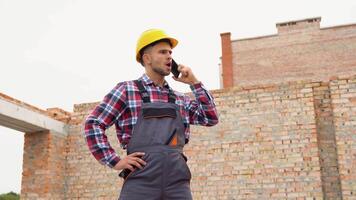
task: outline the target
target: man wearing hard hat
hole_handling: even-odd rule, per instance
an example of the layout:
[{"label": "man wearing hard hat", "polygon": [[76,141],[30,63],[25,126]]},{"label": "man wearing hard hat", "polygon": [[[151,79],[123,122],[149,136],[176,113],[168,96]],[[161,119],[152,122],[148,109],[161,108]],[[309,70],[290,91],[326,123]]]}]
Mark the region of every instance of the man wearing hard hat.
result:
[{"label": "man wearing hard hat", "polygon": [[[144,66],[145,72],[138,80],[120,82],[105,96],[101,103],[97,105],[85,121],[85,135],[90,151],[99,162],[121,172],[119,175],[124,178],[124,182],[119,199],[126,200],[157,200],[161,199],[178,200],[192,199],[190,188],[191,173],[186,163],[187,159],[183,153],[183,147],[189,140],[190,133],[189,124],[208,126],[212,126],[218,123],[218,117],[213,98],[209,92],[195,76],[190,68],[179,64],[178,71],[182,74],[172,79],[189,85],[196,99],[191,100],[189,96],[174,91],[164,79],[172,72],[172,50],[179,42],[175,39],[167,35],[164,31],[157,29],[151,29],[142,33],[137,43],[136,52],[136,60]],[[127,150],[127,157],[120,158],[111,147],[105,134],[105,130],[115,124],[117,135],[122,147]]]}]

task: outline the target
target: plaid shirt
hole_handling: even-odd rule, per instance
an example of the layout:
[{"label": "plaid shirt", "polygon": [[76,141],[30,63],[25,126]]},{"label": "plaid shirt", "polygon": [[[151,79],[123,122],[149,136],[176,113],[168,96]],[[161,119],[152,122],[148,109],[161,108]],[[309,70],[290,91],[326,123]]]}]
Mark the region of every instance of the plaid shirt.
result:
[{"label": "plaid shirt", "polygon": [[[131,137],[133,128],[137,121],[142,102],[140,94],[138,89],[133,81],[126,81],[117,84],[92,111],[86,119],[84,130],[86,141],[91,152],[94,156],[101,164],[106,165],[112,168],[118,163],[120,159],[108,142],[108,138],[105,134],[105,130],[114,124],[116,129],[117,136],[123,148],[125,149]],[[179,106],[185,128],[185,132],[186,140],[189,140],[190,133],[189,124],[208,126],[212,126],[218,123],[218,117],[213,98],[200,82],[190,86],[192,91],[195,96],[196,100],[191,100],[189,96],[179,93],[175,91],[176,97],[176,104]],[[170,87],[166,81],[163,87],[158,87],[153,82],[145,73],[139,80],[142,80],[143,84],[150,96],[151,102],[168,102],[168,94]]]}]

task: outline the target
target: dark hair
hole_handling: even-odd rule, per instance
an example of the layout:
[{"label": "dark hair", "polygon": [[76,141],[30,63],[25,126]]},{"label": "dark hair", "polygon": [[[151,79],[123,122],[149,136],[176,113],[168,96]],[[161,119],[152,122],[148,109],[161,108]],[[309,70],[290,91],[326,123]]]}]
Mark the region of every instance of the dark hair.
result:
[{"label": "dark hair", "polygon": [[154,46],[158,43],[162,42],[166,42],[167,43],[172,47],[171,41],[170,40],[165,38],[165,39],[158,40],[149,44],[144,47],[139,51],[140,59],[141,60],[139,60],[142,66],[144,66],[143,60],[142,58],[143,54],[146,49]]}]

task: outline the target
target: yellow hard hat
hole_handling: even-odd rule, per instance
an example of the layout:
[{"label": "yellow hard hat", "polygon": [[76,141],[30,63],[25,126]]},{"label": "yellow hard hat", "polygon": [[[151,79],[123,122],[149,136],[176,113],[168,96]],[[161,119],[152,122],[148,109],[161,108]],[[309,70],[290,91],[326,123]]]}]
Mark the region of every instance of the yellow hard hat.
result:
[{"label": "yellow hard hat", "polygon": [[140,52],[143,48],[152,43],[162,39],[169,39],[173,49],[178,43],[178,40],[167,35],[163,30],[157,29],[150,29],[143,32],[137,42],[136,51],[136,58],[137,62],[140,62],[141,57]]}]

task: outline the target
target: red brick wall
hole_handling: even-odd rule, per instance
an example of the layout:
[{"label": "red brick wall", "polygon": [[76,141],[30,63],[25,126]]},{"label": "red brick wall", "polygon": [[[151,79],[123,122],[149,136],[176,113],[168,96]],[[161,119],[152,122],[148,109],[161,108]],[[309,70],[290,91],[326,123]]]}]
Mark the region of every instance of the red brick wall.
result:
[{"label": "red brick wall", "polygon": [[[348,75],[356,73],[356,24],[325,28],[319,28],[319,18],[304,20],[277,24],[278,34],[274,35],[248,39],[232,40],[231,47],[232,45],[233,81],[233,85],[252,85],[270,83],[276,83],[297,80],[311,80],[318,81],[322,80],[327,81],[331,76],[338,75]],[[226,57],[223,53],[222,58]],[[222,49],[226,48],[222,45]],[[308,22],[310,20],[314,21]]]}]

